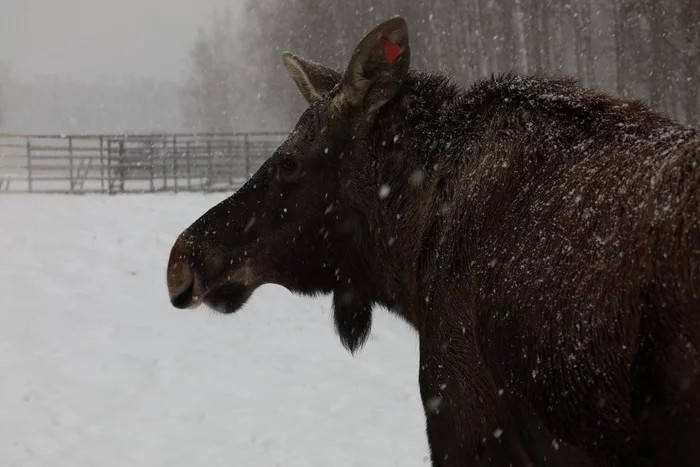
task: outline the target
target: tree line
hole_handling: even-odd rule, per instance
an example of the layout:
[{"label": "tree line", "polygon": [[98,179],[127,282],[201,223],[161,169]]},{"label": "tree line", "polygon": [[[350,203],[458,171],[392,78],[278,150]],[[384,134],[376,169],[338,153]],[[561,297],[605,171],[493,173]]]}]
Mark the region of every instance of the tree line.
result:
[{"label": "tree line", "polygon": [[181,95],[186,124],[191,130],[232,131],[288,129],[305,106],[281,64],[280,54],[285,50],[342,70],[358,40],[374,25],[396,14],[405,16],[410,28],[413,66],[422,69],[438,69],[450,73],[462,86],[497,73],[511,72],[575,75],[583,86],[648,101],[655,108],[688,124],[700,125],[700,0],[434,0],[430,2],[419,0],[360,0],[353,2],[342,0],[248,0],[243,18],[234,18],[229,10],[217,10],[209,24],[203,26],[190,51],[188,77]]},{"label": "tree line", "polygon": [[106,133],[184,131],[178,94],[181,87],[179,83],[144,78],[132,77],[118,83],[100,81],[88,82],[46,74],[35,74],[32,79],[21,80],[13,77],[8,66],[4,71],[0,62],[0,133]]}]

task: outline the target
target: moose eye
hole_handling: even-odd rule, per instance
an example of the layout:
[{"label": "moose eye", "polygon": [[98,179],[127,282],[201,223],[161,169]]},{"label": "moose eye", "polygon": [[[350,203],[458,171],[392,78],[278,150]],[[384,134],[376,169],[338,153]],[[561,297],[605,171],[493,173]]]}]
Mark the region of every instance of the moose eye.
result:
[{"label": "moose eye", "polygon": [[298,165],[297,161],[293,158],[289,156],[282,156],[280,163],[280,168],[283,172],[287,173],[291,173],[297,170]]}]

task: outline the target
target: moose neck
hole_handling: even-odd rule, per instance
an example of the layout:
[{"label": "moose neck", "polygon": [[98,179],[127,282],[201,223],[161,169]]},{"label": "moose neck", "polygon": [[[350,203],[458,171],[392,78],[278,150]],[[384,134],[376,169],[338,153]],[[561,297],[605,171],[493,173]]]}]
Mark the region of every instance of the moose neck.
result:
[{"label": "moose neck", "polygon": [[345,256],[344,263],[354,265],[350,268],[356,272],[357,287],[365,291],[367,298],[396,312],[418,329],[420,321],[420,311],[425,297],[421,296],[423,271],[431,247],[425,244],[428,230],[434,225],[439,209],[438,196],[441,189],[443,159],[457,147],[450,148],[450,141],[462,136],[466,121],[454,118],[453,112],[459,111],[461,91],[443,78],[412,73],[399,96],[379,112],[369,136],[361,140],[365,146],[359,150],[368,156],[361,173],[355,176],[350,198],[361,202],[355,202],[362,231],[355,235],[354,246]]}]

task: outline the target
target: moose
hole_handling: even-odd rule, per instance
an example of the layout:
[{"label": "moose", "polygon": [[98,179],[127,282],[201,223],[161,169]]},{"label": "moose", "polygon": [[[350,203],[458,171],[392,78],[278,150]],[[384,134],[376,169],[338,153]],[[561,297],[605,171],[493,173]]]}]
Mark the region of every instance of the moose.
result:
[{"label": "moose", "polygon": [[700,133],[650,109],[645,103],[582,88],[572,78],[503,74],[460,87],[448,75],[411,69],[407,21],[397,15],[376,26],[358,43],[343,73],[285,51],[281,60],[308,105],[288,137],[238,191],[203,214],[180,234],[170,251],[167,280],[170,302],[179,309],[205,305],[225,314],[239,310],[261,284],[274,283],[302,295],[332,294],[334,325],[343,345],[353,353],[361,348],[370,333],[373,306],[380,304],[408,321],[419,337],[419,385],[433,466],[520,465],[692,466],[700,463]]}]

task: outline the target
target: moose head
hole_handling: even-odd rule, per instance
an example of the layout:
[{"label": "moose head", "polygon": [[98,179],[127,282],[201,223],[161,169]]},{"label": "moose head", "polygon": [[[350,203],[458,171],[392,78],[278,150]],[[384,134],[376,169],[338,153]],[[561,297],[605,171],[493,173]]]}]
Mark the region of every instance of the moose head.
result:
[{"label": "moose head", "polygon": [[386,121],[392,121],[391,116],[379,116],[398,95],[408,75],[410,56],[406,21],[395,16],[373,29],[358,44],[343,74],[286,52],[282,56],[284,65],[309,105],[288,137],[250,179],[232,196],[210,209],[179,235],[172,249],[167,270],[167,282],[171,303],[178,308],[192,308],[205,304],[222,313],[231,313],[241,308],[258,286],[269,283],[281,285],[294,292],[304,294],[334,293],[334,312],[336,327],[344,345],[353,352],[364,342],[370,329],[372,303],[397,306],[397,291],[408,285],[400,283],[410,267],[395,272],[381,271],[383,278],[372,277],[370,259],[395,255],[387,250],[393,227],[381,225],[388,213],[374,206],[386,200],[388,188],[381,184],[378,159],[386,145],[381,139],[392,141]]}]

